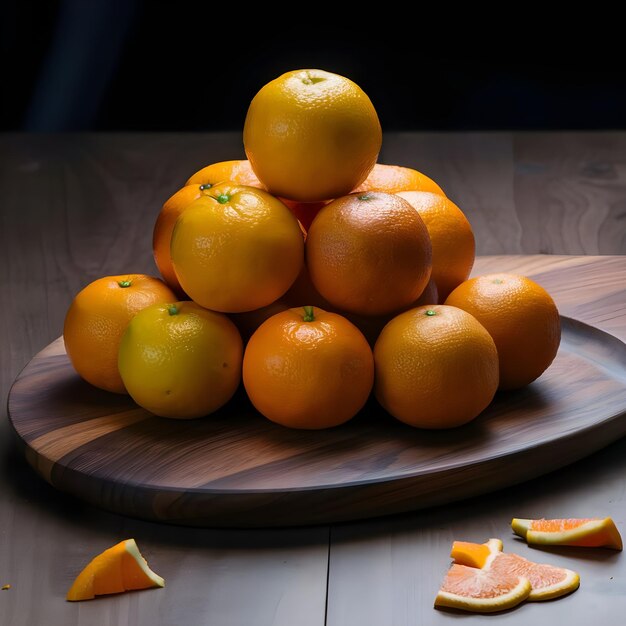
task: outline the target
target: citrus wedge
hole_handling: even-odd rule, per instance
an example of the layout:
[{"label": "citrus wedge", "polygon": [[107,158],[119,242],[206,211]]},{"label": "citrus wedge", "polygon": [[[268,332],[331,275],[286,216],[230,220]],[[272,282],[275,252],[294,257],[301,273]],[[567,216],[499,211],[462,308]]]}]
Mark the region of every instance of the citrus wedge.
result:
[{"label": "citrus wedge", "polygon": [[609,516],[605,518],[554,519],[544,519],[534,520],[514,518],[511,523],[513,531],[526,540],[528,544],[547,545],[561,545],[587,547],[605,547],[621,551],[623,547],[621,536],[614,522]]},{"label": "citrus wedge", "polygon": [[515,554],[506,553],[502,552],[502,542],[497,539],[490,539],[487,543],[481,544],[466,542],[454,542],[451,555],[455,563],[489,570],[496,575],[517,575],[527,578],[531,585],[531,591],[528,597],[529,601],[538,601],[551,599],[563,596],[577,589],[580,583],[579,575],[571,570],[544,564],[535,563]]},{"label": "citrus wedge", "polygon": [[485,544],[480,544],[469,542],[454,541],[450,555],[454,560],[457,563],[471,567],[479,568],[483,568],[494,559],[498,552],[502,552],[503,544],[500,539],[491,538]]},{"label": "citrus wedge", "polygon": [[495,572],[490,569],[481,569],[458,564],[453,564],[448,571],[435,600],[435,608],[445,607],[459,609],[467,611],[488,613],[500,611],[514,607],[527,598],[532,590],[528,578],[513,573]]},{"label": "citrus wedge", "polygon": [[97,556],[80,572],[67,594],[66,599],[70,601],[92,600],[96,596],[153,587],[163,587],[165,583],[163,578],[159,576],[151,570],[139,550],[134,539],[127,539],[106,550]]}]

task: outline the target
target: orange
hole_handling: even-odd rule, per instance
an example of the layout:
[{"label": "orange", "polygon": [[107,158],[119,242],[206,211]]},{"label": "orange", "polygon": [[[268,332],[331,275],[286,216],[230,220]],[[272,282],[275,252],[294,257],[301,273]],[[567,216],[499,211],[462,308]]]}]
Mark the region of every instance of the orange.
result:
[{"label": "orange", "polygon": [[239,330],[243,340],[247,342],[260,325],[275,314],[288,310],[291,306],[286,303],[283,297],[268,305],[252,311],[240,313],[233,313],[228,315]]},{"label": "orange", "polygon": [[469,422],[487,407],[495,394],[498,384],[498,359],[495,345],[490,335],[476,319],[462,310],[449,306],[438,305],[419,307],[398,315],[384,327],[375,345],[374,354],[376,369],[375,391],[377,399],[390,414],[409,425],[424,428],[451,428]]},{"label": "orange", "polygon": [[467,219],[460,209],[452,202],[444,196],[435,193],[416,191],[408,191],[397,193],[417,210],[427,227],[432,246],[432,274],[438,289],[440,299],[443,303],[451,291],[469,277],[475,258],[475,242],[473,232]]},{"label": "orange", "polygon": [[414,169],[406,167],[394,165],[386,165],[377,163],[366,178],[353,192],[380,191],[388,193],[396,193],[410,190],[431,192],[436,194],[445,195],[440,186],[433,180],[424,174]]},{"label": "orange", "polygon": [[191,301],[152,305],[137,314],[129,324],[122,338],[119,351],[119,370],[128,392],[138,405],[159,416],[184,419],[204,416],[220,408],[233,396],[240,382],[243,347],[239,331],[226,315],[207,310]]},{"label": "orange", "polygon": [[177,219],[171,239],[171,258],[179,282],[189,297],[204,307],[221,312],[240,312],[251,311],[270,304],[284,294],[295,280],[302,267],[304,254],[303,236],[297,220],[284,204],[263,190],[250,187],[224,183],[211,188],[210,194],[195,201]]},{"label": "orange", "polygon": [[187,180],[186,185],[209,185],[213,186],[222,182],[228,182],[260,188],[264,188],[258,179],[251,166],[250,161],[246,160],[231,160],[211,164],[201,169],[194,174]]},{"label": "orange", "polygon": [[613,520],[608,516],[607,518],[545,519],[534,520],[514,518],[511,523],[513,531],[524,538],[528,544],[549,545],[562,545],[586,547],[606,547],[621,551],[623,547],[621,536]]},{"label": "orange", "polygon": [[126,274],[124,275],[103,277],[87,285],[73,300],[66,315],[63,333],[66,352],[74,368],[80,376],[93,385],[102,389],[117,393],[125,393],[125,388],[119,373],[117,361],[120,341],[126,326],[136,313],[153,304],[176,300],[174,293],[159,279],[142,274]]},{"label": "orange", "polygon": [[78,575],[67,594],[66,599],[72,601],[91,600],[96,596],[155,587],[164,587],[165,583],[164,579],[151,570],[139,550],[134,539],[127,539],[106,550],[94,558]]},{"label": "orange", "polygon": [[290,71],[267,84],[255,95],[249,107],[244,126],[244,145],[247,155],[258,178],[273,194],[293,200],[312,202],[337,198],[348,193],[365,179],[375,164],[382,142],[382,133],[377,114],[369,98],[358,85],[343,76],[316,69]]},{"label": "orange", "polygon": [[369,192],[362,194],[352,194],[333,201],[319,212],[307,233],[306,246],[307,265],[314,285],[321,295],[337,308],[359,314],[376,315],[388,313],[410,304],[418,298],[428,283],[431,271],[431,246],[426,225],[410,204],[398,196],[379,192]]},{"label": "orange", "polygon": [[535,563],[515,554],[502,552],[502,542],[497,539],[490,539],[486,544],[479,544],[455,541],[450,555],[458,564],[487,569],[497,574],[515,574],[527,578],[531,585],[531,591],[528,597],[528,601],[541,601],[553,599],[566,595],[577,589],[580,583],[580,578],[578,574],[571,570],[550,565]]},{"label": "orange", "polygon": [[496,612],[511,608],[519,604],[527,598],[532,590],[528,578],[514,573],[494,572],[488,569],[480,569],[457,564],[453,564],[448,571],[435,600],[435,607],[443,607],[459,609],[474,612]]},{"label": "orange", "polygon": [[320,429],[336,426],[349,420],[363,407],[371,391],[374,377],[374,364],[370,347],[358,329],[342,316],[307,306],[293,309],[275,315],[262,324],[248,342],[244,356],[243,375],[244,386],[253,405],[268,419],[284,426],[303,429]]},{"label": "orange", "polygon": [[556,305],[548,293],[539,285],[527,277],[508,274],[492,274],[470,279],[457,287],[446,299],[446,304],[461,308],[476,317],[492,336],[498,350],[500,369],[500,389],[516,389],[531,383],[547,369],[557,354],[561,336],[559,315]]}]

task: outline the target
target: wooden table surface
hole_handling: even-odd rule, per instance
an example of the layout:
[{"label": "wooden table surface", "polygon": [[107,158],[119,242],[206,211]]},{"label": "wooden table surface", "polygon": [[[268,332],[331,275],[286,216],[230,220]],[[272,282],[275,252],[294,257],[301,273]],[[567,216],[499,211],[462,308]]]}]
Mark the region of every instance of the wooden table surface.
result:
[{"label": "wooden table surface", "polygon": [[[161,626],[401,626],[451,624],[466,618],[474,624],[493,623],[551,625],[564,617],[569,625],[622,623],[626,608],[626,556],[608,551],[539,551],[511,538],[510,517],[611,515],[626,532],[626,441],[620,441],[574,465],[514,488],[435,509],[356,523],[305,528],[245,531],[183,528],[138,521],[103,512],[55,491],[30,469],[17,450],[3,407],[0,423],[0,585],[12,585],[0,594],[0,625]],[[162,202],[197,169],[212,161],[241,157],[242,147],[239,133],[130,135],[0,136],[0,284],[4,298],[0,311],[0,392],[5,399],[12,380],[33,355],[61,333],[63,317],[74,293],[98,276],[132,271],[155,273],[151,252],[151,227]],[[479,260],[476,272],[500,269],[527,272],[552,290],[563,313],[591,322],[626,340],[626,257],[596,255],[626,255],[626,133],[403,133],[386,135],[381,161],[415,166],[437,180],[466,213],[474,228],[479,255],[583,255],[587,258],[493,256]],[[499,616],[469,616],[432,610],[432,601],[446,569],[452,539],[483,541],[493,535],[505,540],[505,549],[580,571],[581,590],[558,602],[529,604]],[[126,537],[134,537],[155,570],[167,579],[166,589],[131,593],[71,605],[63,598],[76,573],[93,555]],[[583,300],[577,290],[583,286],[593,288]],[[563,271],[557,281],[551,272],[555,267]]]}]

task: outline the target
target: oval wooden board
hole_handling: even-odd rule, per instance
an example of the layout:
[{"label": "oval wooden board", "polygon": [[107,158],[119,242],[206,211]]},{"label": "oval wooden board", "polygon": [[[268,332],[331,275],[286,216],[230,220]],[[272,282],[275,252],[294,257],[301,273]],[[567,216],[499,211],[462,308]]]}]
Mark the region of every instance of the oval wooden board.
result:
[{"label": "oval wooden board", "polygon": [[74,373],[59,338],[33,358],[14,383],[9,398],[9,417],[24,446],[29,463],[52,485],[96,505],[130,516],[189,525],[245,527],[320,523],[387,514],[444,503],[523,481],[574,461],[626,434],[626,344],[597,328],[563,317],[563,341],[557,358],[545,375],[524,390],[499,394],[493,404],[473,423],[452,431],[431,432],[415,430],[390,418],[373,402],[351,422],[339,428],[318,432],[288,430],[273,424],[255,412],[241,392],[228,407],[203,420],[179,421],[153,417],[126,398],[92,388]]}]

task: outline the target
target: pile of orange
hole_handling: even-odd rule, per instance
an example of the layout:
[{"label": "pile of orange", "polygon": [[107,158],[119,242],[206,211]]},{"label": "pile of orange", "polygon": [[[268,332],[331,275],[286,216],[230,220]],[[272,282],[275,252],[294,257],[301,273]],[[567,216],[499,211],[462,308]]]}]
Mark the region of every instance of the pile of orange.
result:
[{"label": "pile of orange", "polygon": [[251,102],[242,135],[248,160],[226,161],[203,167],[164,203],[153,231],[154,258],[163,280],[134,274],[96,280],[77,295],[68,312],[64,332],[67,353],[78,373],[92,384],[112,392],[129,393],[137,403],[156,414],[176,419],[205,416],[228,402],[241,381],[253,405],[268,419],[289,427],[315,429],[336,426],[354,417],[372,394],[390,414],[413,427],[450,428],[470,422],[488,406],[498,389],[514,389],[528,384],[542,374],[555,357],[560,339],[559,316],[554,302],[541,287],[526,277],[498,274],[468,280],[474,261],[475,241],[468,219],[434,180],[411,168],[376,163],[383,138],[376,110],[363,89],[345,77],[319,70],[296,70],[265,84]]}]

